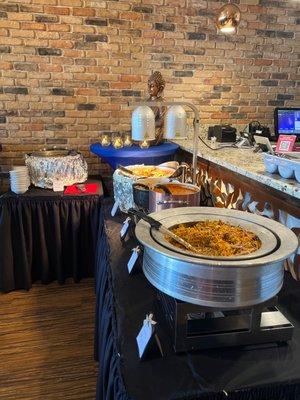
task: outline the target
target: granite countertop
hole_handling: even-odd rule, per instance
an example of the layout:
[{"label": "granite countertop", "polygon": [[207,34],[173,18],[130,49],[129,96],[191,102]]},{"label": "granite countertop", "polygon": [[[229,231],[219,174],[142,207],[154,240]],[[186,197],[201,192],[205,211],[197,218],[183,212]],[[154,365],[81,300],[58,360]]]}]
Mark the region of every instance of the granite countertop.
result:
[{"label": "granite countertop", "polygon": [[[240,148],[226,147],[219,151],[211,150],[200,141],[198,141],[198,156],[204,159],[224,167],[230,170],[257,181],[294,197],[300,200],[300,185],[295,179],[285,179],[276,174],[270,174],[265,171],[262,153],[254,153],[252,149],[246,148],[238,149]],[[192,153],[193,146],[191,139],[185,139],[181,140],[173,140],[173,142],[179,144],[181,149],[182,149]],[[222,146],[223,144],[216,143],[216,146]]]}]

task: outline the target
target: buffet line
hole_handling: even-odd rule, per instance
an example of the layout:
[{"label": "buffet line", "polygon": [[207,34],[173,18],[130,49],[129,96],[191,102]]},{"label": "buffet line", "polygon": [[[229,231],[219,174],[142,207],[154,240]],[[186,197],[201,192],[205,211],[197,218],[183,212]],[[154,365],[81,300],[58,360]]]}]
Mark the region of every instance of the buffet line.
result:
[{"label": "buffet line", "polygon": [[113,175],[114,198],[115,202],[111,212],[113,217],[119,208],[126,217],[119,235],[126,245],[125,237],[131,231],[136,239],[137,244],[128,263],[130,272],[138,257],[142,257],[142,266],[145,277],[156,288],[160,306],[160,313],[168,324],[175,352],[208,348],[287,341],[292,338],[293,326],[277,307],[277,295],[283,285],[284,275],[284,261],[294,254],[298,246],[298,239],[292,231],[280,223],[261,216],[238,210],[213,207],[202,207],[200,203],[200,187],[191,183],[190,167],[185,163],[169,162],[157,166],[135,165],[117,168]]}]

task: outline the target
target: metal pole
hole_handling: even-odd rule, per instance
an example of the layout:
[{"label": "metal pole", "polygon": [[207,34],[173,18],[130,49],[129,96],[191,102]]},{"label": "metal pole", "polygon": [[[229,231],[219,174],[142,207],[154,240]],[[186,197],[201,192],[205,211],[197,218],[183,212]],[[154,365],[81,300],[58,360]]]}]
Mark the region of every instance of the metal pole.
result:
[{"label": "metal pole", "polygon": [[128,106],[154,106],[158,107],[178,105],[188,107],[192,109],[195,115],[194,122],[193,150],[192,155],[193,153],[192,166],[192,183],[195,184],[196,182],[197,161],[198,145],[198,137],[200,133],[200,117],[198,109],[191,103],[185,102],[173,102],[165,101],[161,102],[151,101],[147,102],[143,101],[141,102],[132,103],[128,102]]}]

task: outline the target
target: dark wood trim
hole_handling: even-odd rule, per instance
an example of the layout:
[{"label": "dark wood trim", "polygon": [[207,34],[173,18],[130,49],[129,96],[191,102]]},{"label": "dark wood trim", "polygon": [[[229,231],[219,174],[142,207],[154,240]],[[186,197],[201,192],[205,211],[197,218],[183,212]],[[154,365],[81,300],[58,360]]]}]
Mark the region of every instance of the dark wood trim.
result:
[{"label": "dark wood trim", "polygon": [[[230,183],[234,186],[240,188],[244,193],[249,192],[256,201],[263,202],[267,202],[273,205],[275,208],[283,210],[300,219],[300,201],[285,193],[269,186],[230,170],[224,167],[200,157],[198,157],[198,166],[203,170],[207,171],[210,176],[221,179],[226,182]],[[191,154],[181,149],[178,153],[178,160],[189,162],[191,159]]]}]

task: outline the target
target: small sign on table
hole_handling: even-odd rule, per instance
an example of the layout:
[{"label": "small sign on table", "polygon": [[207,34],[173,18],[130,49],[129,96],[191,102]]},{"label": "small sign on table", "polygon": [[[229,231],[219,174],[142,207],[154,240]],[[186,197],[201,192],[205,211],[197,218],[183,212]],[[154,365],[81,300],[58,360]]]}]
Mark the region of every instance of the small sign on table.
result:
[{"label": "small sign on table", "polygon": [[121,240],[125,239],[127,233],[131,223],[131,218],[129,217],[127,217],[125,221],[124,220],[123,225],[120,231],[120,236]]},{"label": "small sign on table", "polygon": [[294,150],[293,149],[296,139],[296,136],[294,135],[279,135],[279,137],[276,146],[276,153],[290,152]]},{"label": "small sign on table", "polygon": [[64,191],[64,188],[65,182],[61,180],[55,179],[51,180],[53,181],[53,191],[56,192]]},{"label": "small sign on table", "polygon": [[119,205],[117,201],[116,200],[112,208],[111,212],[111,216],[114,217],[116,214],[119,207]]},{"label": "small sign on table", "polygon": [[136,338],[138,349],[138,353],[140,360],[145,359],[146,355],[159,351],[160,355],[163,356],[162,346],[158,337],[155,331],[155,326],[157,322],[153,320],[153,314],[151,313],[146,315],[146,317],[143,322],[143,325]]},{"label": "small sign on table", "polygon": [[130,258],[127,264],[127,266],[129,274],[132,272],[136,262],[138,259],[141,252],[140,246],[136,246],[136,247],[132,249],[132,253]]}]

